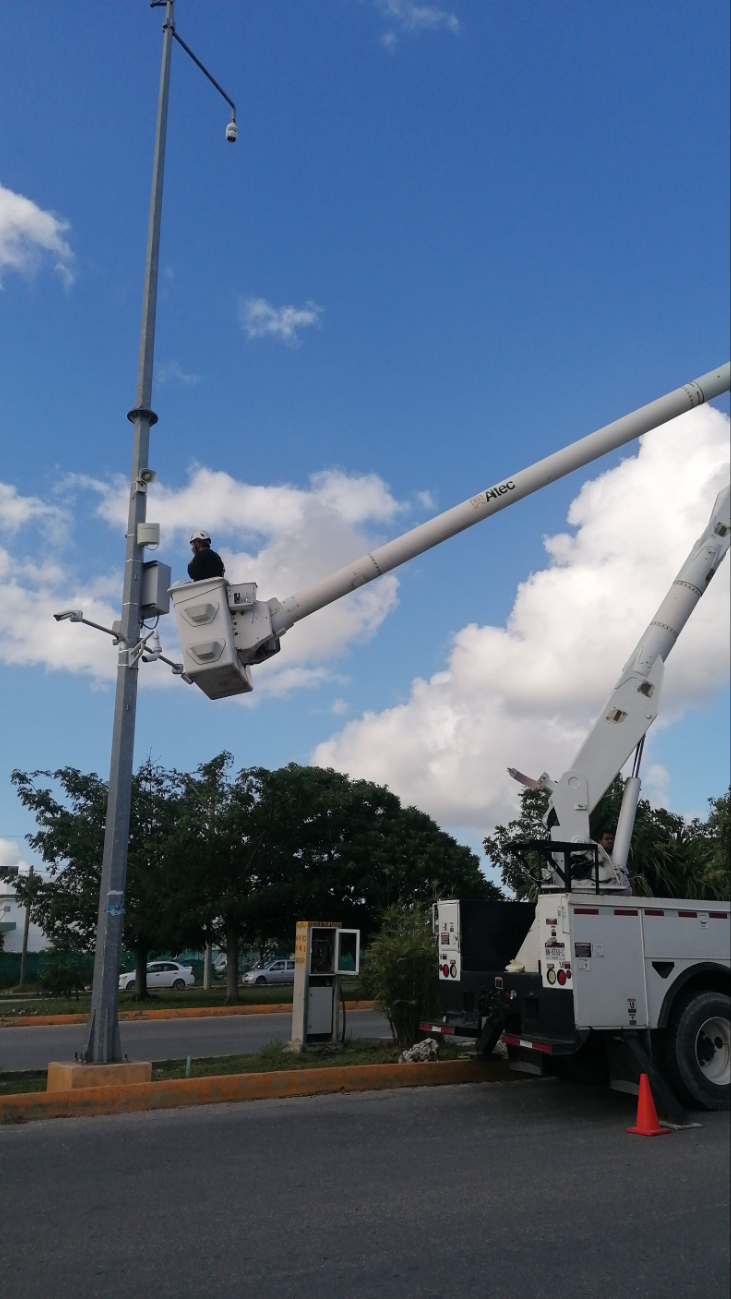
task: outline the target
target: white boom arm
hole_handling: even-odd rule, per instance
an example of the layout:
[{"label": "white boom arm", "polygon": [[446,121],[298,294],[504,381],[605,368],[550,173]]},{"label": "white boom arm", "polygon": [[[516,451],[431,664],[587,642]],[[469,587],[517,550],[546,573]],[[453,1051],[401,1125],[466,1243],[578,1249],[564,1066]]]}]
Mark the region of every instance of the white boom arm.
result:
[{"label": "white boom arm", "polygon": [[231,585],[222,578],[176,585],[171,591],[183,653],[186,677],[200,686],[213,699],[252,690],[251,667],[279,650],[279,637],[298,621],[449,538],[656,427],[729,390],[731,382],[731,366],[729,362],[511,476],[334,572],[329,576],[283,600],[257,601],[255,583]]},{"label": "white boom arm", "polygon": [[371,552],[320,581],[288,598],[272,616],[272,628],[275,634],[281,633],[306,616],[510,505],[660,425],[729,390],[731,365],[727,364],[715,370],[587,436],[489,488]]},{"label": "white boom arm", "polygon": [[[665,660],[728,551],[731,540],[731,489],[727,487],[717,496],[707,526],[689,554],[669,590],[626,663],[615,686],[569,770],[555,783],[545,774],[534,782],[511,769],[511,774],[522,782],[551,791],[547,821],[553,841],[589,843],[589,815],[634,750],[638,750],[634,773],[627,778],[611,862],[602,856],[599,881],[604,887],[626,888],[628,882],[625,870],[640,791],[639,762],[643,740],[659,711]],[[593,887],[593,880],[587,878],[586,887]]]}]

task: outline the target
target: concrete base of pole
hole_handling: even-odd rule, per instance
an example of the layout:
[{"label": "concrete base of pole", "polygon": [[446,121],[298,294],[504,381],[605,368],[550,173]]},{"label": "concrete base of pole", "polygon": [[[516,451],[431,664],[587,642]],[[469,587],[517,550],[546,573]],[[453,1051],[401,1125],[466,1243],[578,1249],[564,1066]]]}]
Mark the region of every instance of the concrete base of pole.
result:
[{"label": "concrete base of pole", "polygon": [[86,1064],[73,1062],[49,1062],[47,1076],[47,1091],[70,1091],[79,1089],[114,1086],[151,1082],[152,1062],[126,1061],[108,1064]]}]

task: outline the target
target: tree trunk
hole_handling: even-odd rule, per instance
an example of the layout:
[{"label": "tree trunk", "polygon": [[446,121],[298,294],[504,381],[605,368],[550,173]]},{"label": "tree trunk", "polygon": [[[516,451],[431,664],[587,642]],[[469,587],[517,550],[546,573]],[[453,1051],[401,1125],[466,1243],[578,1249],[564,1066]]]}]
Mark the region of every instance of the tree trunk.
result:
[{"label": "tree trunk", "polygon": [[146,999],[149,995],[147,987],[147,961],[148,951],[147,947],[137,947],[135,950],[135,993],[137,1000]]},{"label": "tree trunk", "polygon": [[226,942],[227,964],[226,970],[227,986],[227,993],[226,1000],[227,1004],[237,1003],[239,999],[238,986],[238,934],[236,928],[232,925],[226,925]]},{"label": "tree trunk", "polygon": [[[23,987],[25,980],[26,963],[29,935],[30,913],[30,901],[27,901],[25,911],[20,970],[18,988]],[[29,879],[33,874],[33,865],[31,865],[29,871]]]},{"label": "tree trunk", "polygon": [[205,945],[204,954],[203,983],[203,991],[210,991],[212,982],[212,945],[209,940]]}]

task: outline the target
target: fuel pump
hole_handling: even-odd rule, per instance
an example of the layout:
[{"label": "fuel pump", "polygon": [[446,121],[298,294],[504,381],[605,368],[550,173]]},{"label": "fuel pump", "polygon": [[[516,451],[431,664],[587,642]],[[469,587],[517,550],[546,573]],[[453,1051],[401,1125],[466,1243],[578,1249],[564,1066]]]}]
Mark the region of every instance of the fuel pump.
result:
[{"label": "fuel pump", "polygon": [[292,1025],[290,1049],[297,1051],[312,1043],[335,1042],[339,1040],[339,1010],[341,978],[359,974],[360,946],[360,931],[355,929],[343,929],[339,921],[297,921],[296,930]]}]

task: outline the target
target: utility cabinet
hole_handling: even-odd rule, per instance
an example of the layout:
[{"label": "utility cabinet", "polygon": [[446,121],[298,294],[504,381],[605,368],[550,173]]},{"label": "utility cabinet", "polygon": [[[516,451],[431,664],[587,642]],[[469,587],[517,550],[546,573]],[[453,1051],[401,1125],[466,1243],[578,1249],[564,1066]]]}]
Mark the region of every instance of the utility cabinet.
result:
[{"label": "utility cabinet", "polygon": [[300,1050],[308,1044],[320,1042],[335,1042],[339,1040],[339,1007],[341,992],[341,978],[359,974],[360,930],[343,929],[339,921],[298,921],[296,930],[291,1049]]}]

